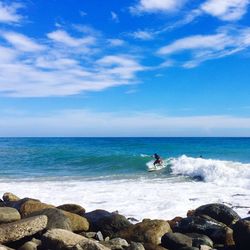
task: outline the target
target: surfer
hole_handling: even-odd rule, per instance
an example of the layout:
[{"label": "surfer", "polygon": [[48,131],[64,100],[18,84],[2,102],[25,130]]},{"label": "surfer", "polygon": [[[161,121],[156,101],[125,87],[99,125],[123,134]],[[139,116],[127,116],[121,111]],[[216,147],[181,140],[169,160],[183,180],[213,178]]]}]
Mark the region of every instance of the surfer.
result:
[{"label": "surfer", "polygon": [[154,166],[157,164],[162,165],[163,163],[163,161],[160,156],[156,153],[151,157],[154,157],[156,159],[153,164],[154,164]]}]

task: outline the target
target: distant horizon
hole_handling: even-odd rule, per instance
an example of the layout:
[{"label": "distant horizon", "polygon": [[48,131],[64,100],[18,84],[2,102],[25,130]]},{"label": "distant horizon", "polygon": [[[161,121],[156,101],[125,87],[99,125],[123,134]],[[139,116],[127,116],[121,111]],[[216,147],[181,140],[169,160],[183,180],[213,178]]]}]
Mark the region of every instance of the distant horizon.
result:
[{"label": "distant horizon", "polygon": [[55,1],[0,0],[0,136],[13,137],[59,137],[197,137],[250,137],[250,13],[250,0],[202,0],[194,1],[178,0],[135,0],[123,1],[111,0],[107,2],[98,0],[84,1],[54,0]]}]

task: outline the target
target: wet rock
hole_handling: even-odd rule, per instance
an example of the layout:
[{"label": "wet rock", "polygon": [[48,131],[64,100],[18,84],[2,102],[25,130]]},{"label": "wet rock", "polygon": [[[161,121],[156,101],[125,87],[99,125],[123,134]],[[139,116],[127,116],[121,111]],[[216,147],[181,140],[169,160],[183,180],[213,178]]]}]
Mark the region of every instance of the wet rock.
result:
[{"label": "wet rock", "polygon": [[119,238],[114,238],[106,242],[101,242],[101,244],[102,244],[110,249],[115,250],[122,250],[130,245],[128,243],[126,240]]},{"label": "wet rock", "polygon": [[167,221],[161,220],[152,220],[146,219],[141,222],[134,225],[132,225],[126,229],[119,232],[118,232],[117,236],[127,240],[128,241],[142,242],[156,244],[154,245],[158,245],[161,243],[161,239],[164,234],[172,231]]},{"label": "wet rock", "polygon": [[167,249],[161,246],[155,244],[149,243],[143,243],[143,245],[145,249],[146,250],[167,250]]},{"label": "wet rock", "polygon": [[220,243],[224,244],[226,242],[227,234],[229,228],[225,225],[221,223],[213,221],[207,220],[206,219],[194,216],[190,216],[181,220],[175,229],[175,231],[186,234],[187,233],[197,233],[206,235],[211,238],[214,243]]},{"label": "wet rock", "polygon": [[16,221],[21,219],[20,213],[16,209],[9,207],[0,207],[0,224],[4,223],[8,223]]},{"label": "wet rock", "polygon": [[86,238],[84,237],[69,231],[62,229],[52,229],[50,230],[49,230],[43,235],[41,239],[42,243],[42,248],[45,249],[61,250],[70,249],[74,246]]},{"label": "wet rock", "polygon": [[197,216],[200,215],[204,214],[209,216],[214,219],[227,225],[232,225],[230,224],[234,223],[240,219],[240,217],[234,210],[227,206],[223,204],[213,203],[215,204],[210,204],[204,205],[196,209],[194,214]]},{"label": "wet rock", "polygon": [[20,200],[20,198],[12,193],[11,192],[7,192],[3,194],[3,201],[8,202],[16,201]]},{"label": "wet rock", "polygon": [[177,225],[179,222],[180,221],[184,218],[181,217],[175,217],[174,219],[166,221],[169,223],[169,224],[172,230],[174,230],[174,229]]},{"label": "wet rock", "polygon": [[15,250],[12,248],[10,248],[6,246],[0,244],[0,250]]},{"label": "wet rock", "polygon": [[85,213],[85,209],[79,205],[75,204],[64,204],[57,207],[57,208],[65,211],[80,215],[81,216],[83,216]]},{"label": "wet rock", "polygon": [[81,216],[76,214],[61,210],[62,211],[63,211],[64,215],[70,220],[71,224],[71,228],[73,232],[77,232],[88,231],[89,229],[89,223],[87,219]]},{"label": "wet rock", "polygon": [[250,248],[250,217],[247,218],[243,219],[242,219],[237,222],[233,227],[233,235],[234,239],[237,249],[245,250],[249,250]]},{"label": "wet rock", "polygon": [[131,242],[128,248],[125,249],[128,250],[145,250],[144,246],[142,246],[144,245],[138,242]]},{"label": "wet rock", "polygon": [[40,202],[39,200],[31,198],[25,198],[15,201],[4,202],[5,204],[5,206],[10,207],[12,207],[16,209],[20,212],[20,209],[23,204],[28,201]]},{"label": "wet rock", "polygon": [[32,240],[27,242],[24,244],[19,248],[17,249],[20,250],[37,250],[41,244],[41,241],[36,239],[32,239]]},{"label": "wet rock", "polygon": [[179,250],[201,250],[199,248],[195,247],[183,247],[181,248],[177,249]]},{"label": "wet rock", "polygon": [[161,241],[161,245],[166,248],[173,249],[177,249],[183,247],[191,247],[192,245],[192,238],[191,238],[186,235],[179,233],[167,233],[162,237]]},{"label": "wet rock", "polygon": [[47,208],[54,208],[54,206],[52,205],[47,204],[34,200],[27,200],[27,201],[23,203],[20,207],[19,211],[22,217],[22,218],[26,217],[32,213],[43,210]]},{"label": "wet rock", "polygon": [[192,238],[192,246],[194,247],[198,247],[199,249],[200,245],[206,245],[210,247],[213,247],[213,242],[208,236],[201,234],[193,233],[190,233],[186,234],[186,235]]},{"label": "wet rock", "polygon": [[47,216],[42,215],[44,216],[37,216],[25,219],[19,220],[19,221],[6,224],[0,225],[0,243],[7,243],[11,242],[16,241],[25,237],[33,235],[41,231],[46,228],[47,222]]},{"label": "wet rock", "polygon": [[49,208],[45,209],[31,213],[28,217],[39,215],[46,215],[48,218],[48,222],[46,228],[47,229],[52,229],[57,228],[64,229],[70,231],[72,231],[71,226],[71,222],[68,217],[65,216],[67,215],[64,215],[63,211],[60,210],[55,208]]},{"label": "wet rock", "polygon": [[111,213],[107,211],[103,210],[97,210],[87,213],[85,213],[84,217],[89,221],[90,225],[90,231],[100,231],[103,233],[104,237],[108,236],[112,236],[119,231],[124,229],[132,225],[124,216],[116,213]]}]

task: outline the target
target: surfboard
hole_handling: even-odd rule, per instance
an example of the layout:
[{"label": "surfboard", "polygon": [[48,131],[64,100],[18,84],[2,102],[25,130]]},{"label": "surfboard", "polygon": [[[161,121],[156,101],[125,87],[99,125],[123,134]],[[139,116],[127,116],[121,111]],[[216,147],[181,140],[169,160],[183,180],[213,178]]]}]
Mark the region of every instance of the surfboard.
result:
[{"label": "surfboard", "polygon": [[149,164],[147,164],[148,168],[148,172],[158,171],[166,167],[168,165],[163,164],[165,163],[161,164],[158,164],[154,165],[153,162]]}]

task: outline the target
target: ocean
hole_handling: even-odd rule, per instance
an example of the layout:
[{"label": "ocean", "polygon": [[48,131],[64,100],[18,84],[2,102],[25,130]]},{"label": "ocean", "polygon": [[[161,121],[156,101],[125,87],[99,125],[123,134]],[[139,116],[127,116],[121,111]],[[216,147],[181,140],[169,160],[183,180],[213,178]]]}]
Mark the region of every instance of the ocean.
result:
[{"label": "ocean", "polygon": [[[187,211],[204,204],[218,202],[230,206],[244,218],[250,210],[250,138],[0,138],[0,195],[8,191],[22,197],[30,197],[39,199],[44,202],[56,205],[67,203],[76,203],[81,205],[88,211],[99,209],[104,209],[111,212],[116,211],[126,216],[140,220],[144,218],[159,219],[171,219],[176,216],[185,216]],[[158,153],[167,163],[165,168],[158,171],[148,172],[147,165],[154,159],[149,156]]]}]

